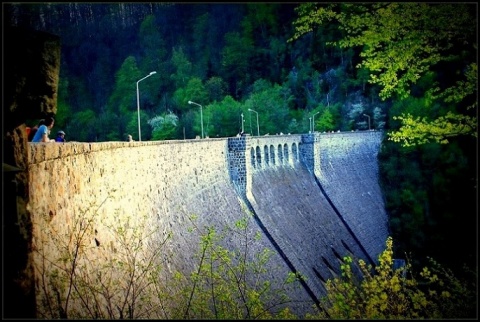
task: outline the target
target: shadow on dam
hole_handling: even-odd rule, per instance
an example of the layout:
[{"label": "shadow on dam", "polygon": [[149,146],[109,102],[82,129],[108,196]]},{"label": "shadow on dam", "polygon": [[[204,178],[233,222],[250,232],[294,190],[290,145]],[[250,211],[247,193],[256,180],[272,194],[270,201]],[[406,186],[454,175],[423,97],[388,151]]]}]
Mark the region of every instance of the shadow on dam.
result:
[{"label": "shadow on dam", "polygon": [[322,190],[320,184],[313,175],[303,166],[298,164],[296,168],[285,166],[268,168],[256,171],[252,175],[252,193],[248,198],[254,214],[262,229],[291,270],[299,273],[306,278],[304,287],[311,298],[315,301],[326,294],[324,286],[326,280],[341,276],[340,267],[344,256],[364,259],[369,265],[374,263],[346,222],[342,220],[341,215]]}]

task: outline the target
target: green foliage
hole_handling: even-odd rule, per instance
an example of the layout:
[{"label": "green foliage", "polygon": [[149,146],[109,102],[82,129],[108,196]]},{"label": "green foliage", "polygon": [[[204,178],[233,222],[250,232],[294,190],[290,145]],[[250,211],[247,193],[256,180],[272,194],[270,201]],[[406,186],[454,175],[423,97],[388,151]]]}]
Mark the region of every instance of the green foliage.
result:
[{"label": "green foliage", "polygon": [[[283,285],[279,288],[274,288],[271,282],[262,278],[267,272],[267,265],[272,254],[271,250],[254,251],[253,243],[259,236],[259,232],[255,232],[251,226],[253,222],[251,216],[245,216],[230,227],[226,227],[220,232],[212,227],[206,227],[202,234],[199,251],[196,256],[198,263],[196,270],[189,276],[185,277],[187,286],[183,292],[184,296],[179,305],[182,309],[177,312],[180,316],[174,318],[189,319],[252,319],[295,318],[286,305],[289,301],[284,289],[286,285],[299,281],[296,277],[287,276]],[[237,249],[231,250],[222,245],[224,240],[233,235],[243,243]],[[192,220],[194,227],[192,231],[200,229]]]},{"label": "green foliage", "polygon": [[394,117],[394,120],[399,120],[403,123],[399,130],[389,133],[389,139],[395,142],[400,142],[406,146],[417,145],[432,142],[436,142],[441,144],[445,144],[449,143],[449,138],[461,135],[471,135],[477,138],[477,118],[472,116],[457,114],[449,112],[444,116],[441,116],[431,121],[425,117],[415,117],[410,114],[404,114]]},{"label": "green foliage", "polygon": [[477,102],[472,100],[476,93],[477,75],[477,64],[473,61],[476,50],[476,35],[472,23],[473,17],[472,12],[473,8],[469,4],[383,3],[353,4],[344,3],[340,4],[301,4],[297,10],[299,17],[294,23],[296,30],[293,40],[325,24],[335,22],[343,33],[343,37],[330,43],[343,48],[362,48],[360,55],[362,60],[356,67],[368,69],[370,73],[370,83],[381,85],[379,96],[384,100],[395,95],[402,99],[409,97],[412,85],[434,68],[442,69],[443,63],[455,71],[452,78],[439,79],[427,91],[432,98],[444,99],[445,103],[453,102],[461,103],[457,111],[431,119],[420,119],[410,115],[397,116],[403,125],[399,130],[391,134],[391,139],[406,145],[423,144],[434,141],[444,143],[448,142],[447,138],[460,135],[472,135],[476,137],[476,116],[463,114],[462,107],[477,107]]},{"label": "green foliage", "polygon": [[[455,85],[447,89],[439,95],[444,98],[445,102],[460,103],[467,97],[475,95],[478,91],[478,67],[477,63],[472,63],[465,68],[465,80],[458,81]],[[478,100],[475,100],[471,105],[467,106],[467,109],[478,108]]]},{"label": "green foliage", "polygon": [[[260,135],[266,134],[287,133],[289,126],[289,108],[293,100],[290,90],[277,84],[271,84],[267,81],[260,79],[254,83],[254,90],[244,104],[244,110],[248,111],[248,109],[255,110],[258,114],[258,119],[259,123]],[[247,112],[251,115],[246,116],[246,125],[245,132],[257,135],[257,123],[256,125],[257,115],[255,112]]]},{"label": "green foliage", "polygon": [[176,128],[178,125],[178,117],[174,114],[170,112],[170,113],[163,116],[156,116],[148,121],[148,123],[152,128],[152,139],[157,140],[174,139],[175,137]]},{"label": "green foliage", "polygon": [[186,86],[188,81],[192,78],[193,74],[192,73],[192,64],[184,52],[182,47],[177,48],[173,48],[171,62],[173,67],[175,71],[170,77],[174,83],[176,88],[182,88]]},{"label": "green foliage", "polygon": [[214,77],[209,78],[205,83],[205,89],[207,90],[208,94],[209,101],[213,102],[217,102],[223,100],[223,97],[224,98],[228,88],[227,84],[222,78],[214,76]]},{"label": "green foliage", "polygon": [[141,136],[142,141],[151,139],[152,134],[148,125],[148,121],[149,117],[147,112],[141,109],[139,114],[136,110],[135,112],[131,111],[121,116],[125,123],[126,121],[126,126],[122,127],[117,125],[117,131],[110,131],[107,136],[107,139],[111,141],[125,141],[128,135],[130,134],[134,140],[139,140],[139,136],[138,117],[140,113],[140,124]]},{"label": "green foliage", "polygon": [[[42,305],[38,307],[39,318],[90,319],[245,319],[296,319],[288,306],[292,303],[287,294],[287,289],[298,284],[300,275],[288,274],[282,282],[274,283],[264,277],[272,274],[269,262],[273,252],[269,249],[258,250],[255,244],[261,235],[250,214],[219,231],[212,226],[198,226],[194,216],[190,217],[192,226],[188,230],[200,238],[198,251],[194,256],[197,264],[190,274],[175,272],[165,283],[160,277],[162,273],[161,257],[168,255],[165,249],[166,241],[176,237],[169,234],[161,240],[156,237],[160,228],[150,222],[147,216],[123,216],[120,222],[98,217],[98,210],[107,201],[108,197],[99,205],[91,205],[73,216],[65,231],[58,231],[46,222],[37,239],[35,254],[38,258],[36,270],[40,276],[38,292]],[[405,267],[395,267],[393,255],[393,239],[388,237],[385,250],[378,258],[378,265],[373,268],[360,259],[354,271],[352,257],[344,257],[341,267],[342,276],[326,282],[327,295],[321,300],[322,311],[315,309],[305,315],[305,319],[377,319],[472,318],[476,313],[476,297],[475,286],[476,274],[467,271],[468,279],[460,279],[431,259],[428,266],[416,273],[408,262]],[[232,248],[230,242],[233,235],[240,244]]]},{"label": "green foliage", "polygon": [[326,108],[324,108],[322,112],[318,115],[318,120],[316,117],[315,119],[315,123],[314,127],[315,131],[323,132],[326,131],[330,131],[335,130],[336,126],[335,127],[336,123],[334,119],[334,116],[330,109]]},{"label": "green foliage", "polygon": [[444,319],[474,318],[476,305],[476,298],[475,286],[457,278],[451,272],[430,259],[430,267],[424,267],[418,274],[411,269],[411,265],[407,263],[405,267],[396,268],[394,264],[393,249],[393,240],[390,236],[386,242],[386,249],[378,258],[378,265],[373,269],[362,260],[358,260],[358,266],[361,271],[361,278],[356,277],[352,269],[353,259],[347,256],[341,266],[342,276],[332,280],[328,280],[326,284],[328,295],[322,299],[322,305],[326,312],[319,311],[315,315],[307,314],[306,318],[311,319],[317,318],[346,319]]},{"label": "green foliage", "polygon": [[142,70],[155,70],[167,56],[167,52],[165,48],[165,42],[159,29],[155,22],[155,17],[152,15],[148,15],[142,22],[140,26],[139,37],[141,47],[144,52],[144,62],[145,66],[143,66]]},{"label": "green foliage", "polygon": [[[109,223],[108,218],[98,218],[98,210],[107,201],[108,197],[99,205],[90,205],[72,217],[66,232],[57,231],[47,222],[38,236],[36,251],[38,258],[36,270],[41,275],[37,296],[43,301],[38,310],[39,318],[50,319],[149,319],[153,318],[174,319],[250,319],[296,318],[287,307],[290,301],[286,295],[286,288],[298,282],[298,277],[290,273],[282,283],[274,284],[264,278],[269,272],[267,268],[272,253],[271,249],[257,250],[255,243],[260,237],[260,232],[254,229],[252,215],[247,215],[230,226],[226,226],[221,232],[212,227],[198,227],[192,215],[190,233],[197,233],[200,239],[198,252],[195,256],[197,263],[196,268],[188,276],[176,271],[165,284],[161,278],[162,264],[160,259],[168,253],[165,249],[166,242],[175,236],[169,234],[162,241],[156,237],[160,228],[150,222],[147,216],[123,216],[121,222]],[[225,242],[233,236],[242,243],[238,248],[228,248]]]},{"label": "green foliage", "polygon": [[[475,181],[477,160],[475,153],[475,141],[470,137],[457,138],[449,144],[430,143],[419,146],[404,147],[389,141],[384,142],[378,155],[381,183],[385,198],[386,209],[389,214],[389,224],[392,235],[397,241],[396,246],[399,253],[414,253],[414,264],[425,264],[421,262],[427,256],[433,256],[444,265],[456,269],[465,263],[472,268],[475,264],[476,251],[475,232],[477,214],[476,205],[476,188]],[[462,240],[457,239],[457,235],[463,235]]]},{"label": "green foliage", "polygon": [[193,105],[188,104],[188,101],[194,101],[199,104],[204,105],[208,98],[208,93],[201,79],[194,77],[189,79],[185,87],[178,88],[175,92],[173,96],[175,102],[176,102],[178,110],[182,111],[195,110],[199,108],[197,105],[191,104]]},{"label": "green foliage", "polygon": [[[203,110],[204,130],[206,136],[215,137],[230,137],[234,136],[241,131],[241,120],[242,108],[240,103],[236,101],[230,96],[226,96],[221,102],[217,102],[210,104]],[[195,112],[196,118],[194,125],[194,129],[200,133],[201,130],[200,125],[200,114]]]},{"label": "green foliage", "polygon": [[85,110],[80,112],[75,113],[72,117],[72,121],[66,132],[70,133],[74,133],[76,140],[81,141],[95,141],[97,134],[97,129],[90,125],[95,123],[96,116],[94,110]]},{"label": "green foliage", "polygon": [[237,98],[245,87],[252,81],[252,76],[250,64],[254,51],[254,43],[250,36],[243,36],[238,32],[230,32],[225,34],[225,45],[221,51],[222,59],[222,78],[228,82],[230,92],[232,97]]},{"label": "green foliage", "polygon": [[202,79],[206,79],[208,71],[208,66],[213,52],[216,48],[211,48],[209,42],[204,41],[209,38],[211,34],[210,27],[211,29],[211,22],[212,18],[210,13],[207,12],[197,16],[193,25],[193,36],[192,34],[193,42],[193,59],[196,63],[193,66],[193,74],[196,75]]},{"label": "green foliage", "polygon": [[[138,140],[138,113],[136,112],[131,112],[129,113],[128,114],[128,122],[125,129],[123,133],[118,133],[119,139],[122,140],[126,140],[128,139],[128,135],[132,135],[132,139],[137,140]],[[140,120],[142,123],[140,125],[142,126],[144,122],[142,122],[142,118],[145,112],[144,111],[140,111],[140,115],[141,119]],[[141,127],[142,137],[142,141],[145,137],[143,133],[145,132],[143,128]],[[127,118],[127,115],[125,115],[125,118]]]},{"label": "green foliage", "polygon": [[109,100],[107,108],[110,113],[123,113],[134,110],[136,107],[136,100],[137,96],[136,89],[136,83],[140,78],[140,72],[137,66],[135,58],[132,56],[127,57],[115,76],[115,88]]}]

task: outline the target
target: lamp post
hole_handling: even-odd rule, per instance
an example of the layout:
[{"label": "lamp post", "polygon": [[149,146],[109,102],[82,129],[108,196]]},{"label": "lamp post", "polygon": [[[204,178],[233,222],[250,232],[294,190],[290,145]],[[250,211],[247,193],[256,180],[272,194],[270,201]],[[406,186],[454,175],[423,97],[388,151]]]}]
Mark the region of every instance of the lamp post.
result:
[{"label": "lamp post", "polygon": [[257,136],[259,136],[259,123],[258,112],[252,109],[248,109],[249,111],[254,112],[256,113],[257,119]]},{"label": "lamp post", "polygon": [[315,123],[314,121],[315,115],[319,114],[321,112],[319,112],[315,113],[312,117],[312,133],[315,133]]},{"label": "lamp post", "polygon": [[251,113],[248,115],[250,115],[249,119],[250,127],[250,135],[254,136],[253,135],[252,125],[251,118]]},{"label": "lamp post", "polygon": [[312,133],[312,117],[309,117],[309,133]]},{"label": "lamp post", "polygon": [[241,114],[242,122],[241,120],[242,124],[242,133],[241,133],[243,136],[244,132],[244,115],[242,112]]},{"label": "lamp post", "polygon": [[367,117],[368,117],[368,129],[370,130],[371,129],[370,124],[370,116],[366,114],[362,114]]},{"label": "lamp post", "polygon": [[139,82],[153,75],[154,74],[156,74],[156,71],[151,71],[150,74],[141,79],[136,82],[137,96],[137,105],[138,123],[138,129],[139,141],[141,141],[141,135],[140,116],[140,109],[139,90]]},{"label": "lamp post", "polygon": [[200,107],[201,121],[201,138],[203,139],[204,134],[203,125],[203,116],[202,105],[199,104],[192,101],[188,101],[188,104],[192,104],[196,105]]}]

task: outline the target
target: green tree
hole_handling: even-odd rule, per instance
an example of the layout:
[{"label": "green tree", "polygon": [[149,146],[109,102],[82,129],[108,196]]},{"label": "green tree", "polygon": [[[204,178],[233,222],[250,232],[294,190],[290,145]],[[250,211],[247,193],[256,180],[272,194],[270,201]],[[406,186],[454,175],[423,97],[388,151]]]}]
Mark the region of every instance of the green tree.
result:
[{"label": "green tree", "polygon": [[72,117],[72,120],[69,125],[65,132],[70,133],[75,133],[75,140],[82,142],[94,142],[98,141],[98,135],[99,131],[97,127],[95,126],[97,117],[93,110],[88,109],[80,112],[74,113]]},{"label": "green tree", "polygon": [[130,121],[132,112],[137,110],[137,102],[136,82],[141,78],[141,73],[137,66],[135,58],[133,56],[129,56],[124,61],[122,65],[115,75],[115,83],[114,90],[109,99],[106,109],[106,113],[102,119],[103,123],[99,124],[99,125],[106,134],[104,139],[109,140],[123,140],[127,130],[126,128],[129,121]]},{"label": "green tree", "polygon": [[[125,140],[128,134],[130,134],[134,140],[139,140],[138,129],[138,111],[133,112],[128,112],[125,116],[127,123],[126,127],[123,131],[120,136],[120,140]],[[148,125],[149,116],[147,112],[140,108],[140,128],[142,141],[147,141],[151,139],[152,133]]]},{"label": "green tree", "polygon": [[[194,230],[200,230],[201,238],[198,251],[195,257],[198,261],[197,269],[190,275],[185,277],[185,287],[181,292],[182,298],[177,301],[178,307],[175,319],[235,319],[272,319],[276,318],[289,319],[297,318],[290,311],[287,304],[291,301],[285,293],[288,286],[298,282],[299,277],[291,273],[278,286],[262,278],[268,271],[267,266],[273,253],[269,248],[258,251],[254,251],[252,242],[257,240],[261,237],[260,232],[252,229],[252,217],[248,215],[235,222],[232,226],[226,226],[223,230],[219,231],[213,227],[206,227],[202,229],[197,227],[193,218]],[[242,242],[239,248],[233,249],[226,247],[225,240],[229,239],[233,234]]]},{"label": "green tree", "polygon": [[[215,137],[231,137],[241,132],[241,121],[242,105],[227,94],[221,102],[215,102],[207,106],[203,111],[204,130],[206,136]],[[200,130],[200,114],[199,112],[194,114],[196,115],[196,120],[194,124],[195,128],[198,134]]]},{"label": "green tree", "polygon": [[432,99],[443,100],[443,104],[454,103],[458,108],[454,111],[449,111],[435,118],[419,118],[414,115],[404,114],[396,117],[403,123],[400,129],[390,134],[390,139],[407,145],[431,142],[448,143],[448,137],[467,135],[477,136],[476,117],[472,109],[476,110],[478,103],[476,99],[477,69],[477,38],[475,24],[474,5],[466,4],[393,3],[347,4],[318,4],[311,3],[299,5],[298,10],[299,17],[294,23],[296,32],[292,40],[312,31],[318,26],[335,22],[343,33],[342,39],[330,43],[341,48],[360,47],[362,60],[356,67],[369,69],[370,75],[370,83],[381,85],[380,98],[385,99],[395,96],[401,99],[407,98],[411,93],[411,86],[432,69],[453,71],[443,74],[425,94]]},{"label": "green tree", "polygon": [[209,39],[211,23],[210,22],[210,13],[206,12],[196,17],[193,27],[193,60],[195,63],[193,66],[193,74],[202,79],[206,79],[208,75],[209,71],[209,64],[211,57],[212,51],[216,49],[210,47],[206,39]]},{"label": "green tree", "polygon": [[[55,123],[54,125],[56,129],[61,130],[65,130],[66,126],[69,122],[72,115],[71,106],[67,103],[65,99],[68,95],[68,78],[64,77],[66,78],[61,78],[59,82],[57,108],[57,112],[55,116]],[[77,140],[75,133],[69,133],[68,140]],[[51,133],[55,133],[54,131]]]},{"label": "green tree", "polygon": [[[344,257],[341,267],[342,276],[326,282],[327,296],[322,299],[322,306],[325,311],[318,311],[316,315],[307,314],[306,318],[355,319],[451,319],[474,318],[476,314],[476,298],[475,283],[456,278],[451,271],[441,266],[432,259],[428,267],[424,267],[418,274],[412,270],[410,265],[396,267],[393,255],[393,240],[390,236],[386,242],[386,249],[378,258],[379,264],[373,268],[362,260],[355,264],[350,256]],[[360,270],[360,277],[355,274],[354,263]],[[470,276],[472,282],[477,276]]]},{"label": "green tree", "polygon": [[192,78],[193,74],[192,68],[192,64],[184,52],[182,47],[177,48],[173,48],[172,52],[172,56],[171,60],[174,71],[170,76],[171,79],[174,83],[175,88],[182,88],[186,86],[188,81]]},{"label": "green tree", "polygon": [[124,61],[122,65],[115,75],[115,87],[107,106],[107,110],[112,113],[116,113],[120,114],[137,109],[136,108],[136,83],[141,76],[140,70],[138,69],[135,58],[133,56],[129,56]]},{"label": "green tree", "polygon": [[[260,135],[266,134],[287,133],[291,121],[290,110],[290,106],[293,105],[293,97],[289,89],[278,84],[273,84],[263,79],[255,81],[252,94],[245,100],[244,106],[244,110],[252,109],[258,113],[258,126],[260,130]],[[247,112],[250,114],[247,121],[249,126],[245,131],[257,136],[257,127],[256,120],[257,114],[253,112]]]},{"label": "green tree", "polygon": [[154,107],[160,98],[160,93],[164,92],[168,87],[169,83],[169,79],[166,77],[158,77],[158,75],[168,75],[167,71],[170,63],[167,59],[167,54],[168,54],[165,43],[165,36],[162,32],[163,28],[159,28],[156,23],[154,15],[148,15],[142,22],[140,26],[139,37],[138,35],[141,51],[142,49],[141,57],[139,60],[139,68],[142,72],[141,78],[152,71],[157,71],[157,76],[149,78],[148,81],[142,82],[142,96],[152,101]]},{"label": "green tree", "polygon": [[208,93],[209,99],[209,101],[213,102],[216,101],[221,101],[225,96],[226,90],[227,92],[228,87],[227,83],[220,77],[216,76],[214,76],[210,78],[205,82],[205,87]]},{"label": "green tree", "polygon": [[175,114],[171,112],[163,116],[156,116],[148,120],[148,124],[152,127],[152,139],[157,140],[174,139],[176,134],[176,129],[178,125],[178,118]]},{"label": "green tree", "polygon": [[333,113],[332,114],[331,109],[323,107],[323,111],[319,112],[318,118],[315,118],[315,122],[314,127],[315,131],[323,132],[326,131],[331,131],[337,129],[336,124]]},{"label": "green tree", "polygon": [[229,91],[236,100],[241,97],[245,88],[252,81],[252,72],[250,69],[250,63],[254,53],[254,44],[253,39],[242,35],[238,32],[230,32],[225,35],[225,45],[222,51],[222,65],[223,69],[222,72],[223,78],[229,83]]},{"label": "green tree", "polygon": [[184,87],[181,87],[176,90],[173,95],[173,98],[177,105],[178,111],[187,111],[199,108],[195,105],[188,104],[189,101],[193,101],[197,103],[202,105],[208,102],[208,93],[201,79],[197,77],[191,77],[186,83]]}]

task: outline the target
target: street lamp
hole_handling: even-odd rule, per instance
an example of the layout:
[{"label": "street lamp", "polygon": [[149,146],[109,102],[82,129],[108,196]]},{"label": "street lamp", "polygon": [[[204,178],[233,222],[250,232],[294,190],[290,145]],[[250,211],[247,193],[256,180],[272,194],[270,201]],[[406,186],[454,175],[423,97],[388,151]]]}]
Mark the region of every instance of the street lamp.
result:
[{"label": "street lamp", "polygon": [[241,133],[243,136],[244,132],[244,115],[242,112],[241,114],[242,122],[241,120],[242,124],[242,131]]},{"label": "street lamp", "polygon": [[370,131],[371,126],[370,128],[370,116],[366,114],[362,114],[367,117],[368,117],[368,128]]},{"label": "street lamp", "polygon": [[259,136],[259,125],[258,112],[254,110],[249,108],[248,110],[252,112],[255,112],[257,117],[257,136]]},{"label": "street lamp", "polygon": [[314,120],[315,116],[316,115],[320,113],[320,111],[316,113],[312,116],[312,131],[313,129],[312,133],[315,133],[315,124]]},{"label": "street lamp", "polygon": [[154,74],[156,74],[156,71],[151,71],[150,74],[141,79],[137,81],[136,85],[137,93],[137,104],[138,122],[138,129],[139,141],[141,141],[141,135],[140,116],[140,110],[139,91],[139,82],[153,75]]},{"label": "street lamp", "polygon": [[309,117],[309,133],[312,133],[312,117]]},{"label": "street lamp", "polygon": [[202,105],[199,104],[192,101],[188,101],[188,104],[192,104],[196,105],[200,107],[201,119],[201,138],[203,139],[204,134],[203,125],[203,118]]}]

